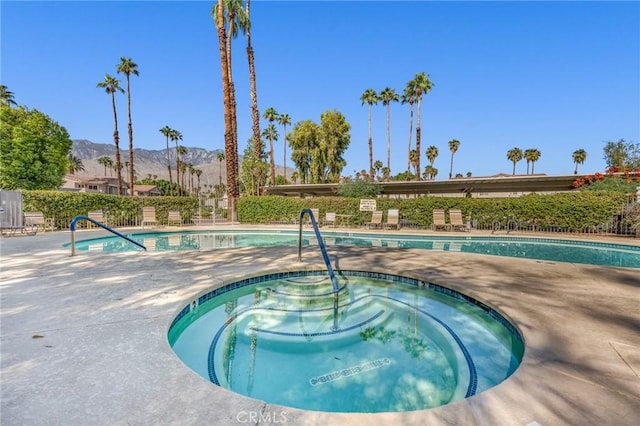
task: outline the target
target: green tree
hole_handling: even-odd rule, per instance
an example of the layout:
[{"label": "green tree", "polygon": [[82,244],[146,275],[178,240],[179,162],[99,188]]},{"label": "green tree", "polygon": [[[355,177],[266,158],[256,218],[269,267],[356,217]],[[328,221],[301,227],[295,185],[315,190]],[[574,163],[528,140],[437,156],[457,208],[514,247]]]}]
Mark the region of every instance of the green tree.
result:
[{"label": "green tree", "polygon": [[513,168],[512,175],[515,175],[516,163],[521,160],[522,160],[523,156],[523,151],[519,148],[515,147],[507,152],[506,156],[513,164]]},{"label": "green tree", "polygon": [[[418,170],[420,154],[414,149],[412,149],[409,154],[409,158],[412,166],[413,166],[416,177],[417,176],[419,175],[419,170]],[[409,172],[407,177],[410,177],[410,172]]]},{"label": "green tree", "polygon": [[9,190],[20,189],[57,189],[62,185],[64,176],[67,171],[67,156],[71,149],[72,143],[66,129],[38,110],[29,110],[25,107],[12,108],[0,103],[0,188]]},{"label": "green tree", "polygon": [[304,184],[311,183],[311,165],[313,152],[317,149],[319,126],[311,120],[304,120],[296,123],[289,135],[289,139],[292,150],[291,156],[293,161],[296,166],[301,183]]},{"label": "green tree", "polygon": [[346,163],[343,156],[350,143],[350,125],[346,120],[343,114],[336,110],[330,110],[321,114],[321,122],[318,134],[319,141],[317,151],[314,156],[311,165],[312,177],[315,177],[313,183],[338,182]]},{"label": "green tree", "polygon": [[286,126],[291,125],[291,117],[285,113],[281,113],[278,118],[279,124],[283,126],[283,136],[284,156],[283,160],[284,168],[284,184],[288,183],[287,182],[287,178],[286,176],[287,172],[286,167],[287,169],[286,157],[287,159],[286,151],[287,153],[287,139]]},{"label": "green tree", "polygon": [[106,73],[104,81],[97,84],[97,88],[104,88],[106,93],[110,94],[111,98],[114,121],[114,131],[113,133],[115,149],[115,166],[118,185],[118,195],[123,195],[122,174],[122,167],[119,144],[119,138],[117,114],[115,99],[115,93],[118,92],[124,93],[124,90],[120,86],[119,80],[112,76]]},{"label": "green tree", "polygon": [[181,178],[178,182],[178,195],[183,196],[181,195],[186,195],[185,176],[188,167],[188,163],[185,163],[183,160],[187,153],[187,148],[181,145],[176,147],[176,155],[177,159],[180,158],[178,169],[179,169]]},{"label": "green tree", "polygon": [[[420,154],[421,136],[421,110],[422,96],[428,93],[432,89],[433,85],[429,78],[429,75],[422,72],[415,75],[412,85],[415,89],[415,94],[417,106],[416,138],[416,151]],[[417,162],[417,170],[420,170],[420,158],[418,155]],[[419,178],[418,172],[417,174],[418,178]]]},{"label": "green tree", "polygon": [[104,174],[106,178],[107,173],[107,169],[112,170],[113,166],[113,161],[110,157],[104,156],[101,157],[97,159],[98,163],[104,167]]},{"label": "green tree", "polygon": [[261,148],[259,157],[255,156],[252,140],[250,139],[244,152],[240,175],[242,192],[245,195],[261,195],[261,190],[264,186],[269,166],[266,160],[267,155],[264,151],[264,144],[261,139]]},{"label": "green tree", "polygon": [[275,187],[275,161],[274,156],[273,141],[275,133],[275,127],[273,124],[274,121],[278,120],[278,112],[272,107],[267,108],[263,114],[264,119],[268,120],[269,124],[263,135],[264,138],[265,133],[269,139],[270,147],[269,153],[270,163],[270,184]]},{"label": "green tree", "polygon": [[389,87],[385,87],[379,94],[379,98],[382,104],[386,106],[386,118],[387,140],[387,166],[390,170],[390,147],[391,143],[390,140],[390,106],[392,102],[399,102],[399,95],[395,91],[395,90]]},{"label": "green tree", "polygon": [[[165,126],[159,130],[165,137],[166,141],[166,152],[167,164],[169,179],[169,190],[172,191],[173,184],[172,177],[172,172],[170,156],[169,139],[171,138],[173,130],[169,126]],[[170,191],[169,195],[173,195]]]},{"label": "green tree", "polygon": [[374,167],[376,174],[376,175],[378,178],[379,181],[380,179],[379,174],[381,170],[384,165],[381,160],[376,160],[374,163]]},{"label": "green tree", "polygon": [[579,164],[583,164],[587,157],[587,152],[583,149],[579,149],[575,151],[574,151],[572,155],[572,159],[575,164],[574,174],[578,174],[578,166]]},{"label": "green tree", "polygon": [[632,168],[640,167],[640,144],[631,142],[626,142],[625,139],[621,139],[616,142],[611,141],[607,141],[603,149],[604,155],[603,159],[605,160],[607,167],[617,168],[621,170],[627,168],[634,169]]},{"label": "green tree", "polygon": [[410,80],[407,84],[404,90],[401,101],[402,104],[408,103],[410,106],[410,120],[408,144],[408,152],[407,177],[409,178],[411,175],[411,169],[412,161],[411,163],[412,141],[413,118],[414,110],[413,106],[416,100],[416,91],[414,86],[415,84],[414,80]]},{"label": "green tree", "polygon": [[67,170],[69,174],[74,174],[79,171],[84,171],[85,169],[81,159],[77,157],[70,153],[69,153],[67,157],[68,164],[68,168]]},{"label": "green tree", "polygon": [[14,93],[8,90],[8,87],[5,85],[0,85],[0,103],[1,105],[12,106],[17,106],[17,105],[14,99]]},{"label": "green tree", "polygon": [[375,89],[369,88],[361,95],[361,99],[362,105],[368,104],[368,141],[369,157],[369,161],[370,171],[369,169],[370,178],[373,179],[374,178],[373,155],[373,147],[371,125],[371,116],[372,106],[376,104],[379,99]]},{"label": "green tree", "polygon": [[452,177],[453,163],[453,158],[459,147],[460,143],[457,139],[453,139],[448,142],[448,145],[451,152],[450,168],[449,175],[449,179],[453,178]]},{"label": "green tree", "polygon": [[[433,167],[435,159],[437,158],[439,154],[439,149],[435,146],[432,145],[427,148],[426,152],[426,156],[429,161],[430,165]],[[418,160],[418,166],[419,164],[419,158]]]},{"label": "green tree", "polygon": [[216,157],[219,163],[219,185],[222,185],[222,163],[225,159],[225,153],[222,151],[221,151],[217,153]]},{"label": "green tree", "polygon": [[[133,147],[133,131],[131,113],[131,101],[130,96],[131,92],[130,85],[130,74],[137,76],[140,74],[137,68],[137,64],[130,59],[132,58],[121,57],[121,61],[117,67],[117,72],[125,74],[127,85],[127,101],[128,123],[129,151],[129,162],[131,166],[129,173],[129,180],[133,186],[134,178],[134,170]],[[130,195],[134,197],[134,191],[130,189]]]},{"label": "green tree", "polygon": [[533,148],[534,149],[529,149],[525,150],[524,156],[527,161],[527,162],[531,161],[531,174],[534,174],[534,170],[535,164],[539,159],[541,155],[541,153],[539,149]]},{"label": "green tree", "polygon": [[[246,49],[248,61],[250,82],[251,111],[252,119],[253,142],[254,150],[254,157],[259,158],[263,149],[260,131],[260,117],[257,100],[256,74],[255,69],[254,52],[251,40],[251,34],[250,30],[251,26],[250,17],[250,0],[247,0],[245,9],[246,19],[246,23],[245,34],[247,38],[247,45]],[[262,188],[259,188],[258,194],[262,194]],[[286,142],[286,130],[285,132],[285,144]],[[261,178],[259,181],[264,182]]]}]

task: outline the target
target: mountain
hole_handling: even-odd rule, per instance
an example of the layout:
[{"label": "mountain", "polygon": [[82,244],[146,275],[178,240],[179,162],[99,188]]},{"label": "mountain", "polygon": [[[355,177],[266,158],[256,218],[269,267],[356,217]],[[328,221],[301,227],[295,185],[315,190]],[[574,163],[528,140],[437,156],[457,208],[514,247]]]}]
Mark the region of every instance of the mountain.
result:
[{"label": "mountain", "polygon": [[[105,156],[115,161],[115,147],[111,144],[96,143],[83,139],[75,139],[70,153],[82,161],[85,170],[76,172],[77,175],[100,176],[105,176],[105,168],[97,162],[99,158]],[[212,151],[197,147],[186,147],[188,153],[180,160],[191,164],[196,168],[202,170],[200,180],[201,186],[218,184],[221,177],[222,183],[226,181],[225,162],[220,163],[216,157],[223,150],[216,150]],[[162,179],[168,180],[169,176],[167,167],[166,150],[151,150],[134,148],[134,165],[137,178],[144,178],[150,175]],[[175,181],[175,146],[170,146],[172,170],[172,177]],[[120,153],[122,162],[128,161],[130,151],[121,149]],[[283,174],[283,167],[276,167],[276,174]],[[287,167],[287,176],[291,176],[295,170]],[[107,176],[114,171],[106,170]],[[220,169],[222,165],[222,176]]]}]

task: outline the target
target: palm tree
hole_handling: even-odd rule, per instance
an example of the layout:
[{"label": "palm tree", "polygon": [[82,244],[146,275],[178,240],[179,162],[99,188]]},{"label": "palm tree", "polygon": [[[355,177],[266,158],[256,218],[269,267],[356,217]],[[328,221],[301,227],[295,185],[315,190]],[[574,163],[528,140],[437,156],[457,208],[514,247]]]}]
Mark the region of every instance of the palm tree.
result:
[{"label": "palm tree", "polygon": [[196,195],[199,195],[200,193],[200,184],[201,176],[203,172],[201,169],[195,169],[195,173],[197,178],[197,184]]},{"label": "palm tree", "polygon": [[419,153],[414,149],[412,149],[409,154],[409,158],[415,172],[415,175],[418,176],[419,172],[417,168],[419,163]]},{"label": "palm tree", "polygon": [[269,125],[267,129],[263,132],[263,136],[268,137],[270,142],[270,175],[271,173],[270,182],[273,187],[276,181],[275,176],[275,164],[273,146],[273,140],[275,131],[275,127],[272,123],[278,119],[278,112],[272,107],[268,107],[263,114],[263,118],[269,121]]},{"label": "palm tree", "polygon": [[98,163],[104,167],[104,174],[106,177],[107,173],[107,168],[111,169],[112,165],[113,167],[113,162],[111,158],[106,156],[103,156],[97,159]]},{"label": "palm tree", "polygon": [[221,186],[222,182],[222,163],[225,159],[225,153],[221,151],[219,152],[218,152],[216,157],[219,162],[219,183]]},{"label": "palm tree", "polygon": [[289,115],[285,113],[279,115],[279,124],[283,126],[284,129],[283,132],[284,160],[284,183],[286,184],[287,183],[286,170],[286,149],[287,145],[286,128],[287,125],[291,125],[291,119]]},{"label": "palm tree", "polygon": [[541,155],[541,153],[537,148],[536,150],[535,148],[530,150],[530,155],[529,153],[531,164],[531,174],[534,174],[534,168],[535,164],[539,159]]},{"label": "palm tree", "polygon": [[183,137],[180,131],[174,130],[172,128],[169,138],[175,143],[176,147],[176,177],[177,191],[176,195],[181,195],[180,186],[180,152],[178,142],[182,140]]},{"label": "palm tree", "polygon": [[119,136],[117,122],[117,116],[115,100],[115,92],[118,91],[124,94],[124,90],[120,87],[118,79],[107,74],[106,73],[104,81],[97,84],[97,88],[104,88],[106,93],[111,95],[113,113],[114,117],[114,130],[113,134],[115,147],[115,156],[116,158],[115,165],[118,184],[118,196],[123,194],[122,176],[121,173],[122,166],[120,157],[119,142]]},{"label": "palm tree", "polygon": [[369,162],[370,168],[369,173],[372,180],[374,178],[373,155],[372,133],[371,130],[371,111],[373,105],[377,104],[378,100],[378,96],[374,89],[369,88],[361,95],[361,99],[362,105],[368,104],[368,138],[369,158]]},{"label": "palm tree", "polygon": [[532,151],[534,150],[530,149],[525,149],[523,155],[524,159],[526,160],[527,168],[526,174],[529,175],[529,166],[531,162]]},{"label": "palm tree", "polygon": [[[127,100],[128,122],[129,150],[129,161],[131,165],[129,176],[131,184],[133,185],[134,179],[133,141],[133,134],[131,114],[130,89],[130,75],[132,74],[138,76],[139,74],[136,63],[131,60],[131,58],[121,57],[121,61],[117,68],[117,73],[125,73],[127,84]],[[129,192],[132,197],[134,195],[133,190]]]},{"label": "palm tree", "polygon": [[453,158],[454,155],[457,151],[460,144],[460,141],[456,140],[457,139],[453,139],[447,143],[451,152],[450,170],[449,175],[449,179],[452,179]]},{"label": "palm tree", "polygon": [[169,195],[173,195],[172,174],[170,155],[169,140],[172,134],[173,130],[169,126],[165,126],[159,130],[166,138],[166,154],[168,171],[169,179]]},{"label": "palm tree", "polygon": [[74,156],[73,154],[69,153],[67,158],[68,160],[68,173],[71,174],[75,174],[75,172],[80,171],[85,171],[84,166],[80,158]]},{"label": "palm tree", "polygon": [[399,101],[399,95],[395,92],[396,91],[388,86],[381,91],[379,95],[379,99],[386,108],[386,116],[387,138],[387,167],[390,168],[390,103]]},{"label": "palm tree", "polygon": [[[413,81],[413,86],[415,89],[415,94],[417,105],[416,139],[416,151],[420,154],[421,134],[421,101],[423,95],[428,93],[432,88],[433,84],[430,80],[428,75],[423,72],[419,72],[415,77]],[[420,170],[420,157],[418,157],[417,170]],[[417,174],[418,178],[419,180],[419,174]]]},{"label": "palm tree", "polygon": [[[250,29],[251,25],[250,18],[250,0],[247,0],[245,12],[246,14],[246,23],[245,34],[247,38],[247,49],[246,47],[249,68],[250,86],[251,106],[254,154],[256,158],[260,158],[262,153],[262,143],[260,135],[260,125],[259,121],[260,117],[257,102],[257,95],[255,71],[254,51],[251,42],[251,36]],[[260,188],[258,188],[258,194],[262,193]],[[286,178],[286,163],[285,165],[285,180]],[[286,131],[285,133],[285,145],[286,143]],[[258,182],[262,182],[261,178]]]},{"label": "palm tree", "polygon": [[415,102],[416,98],[416,91],[414,85],[414,80],[410,80],[405,88],[403,93],[401,102],[402,104],[409,103],[410,107],[410,124],[409,128],[408,151],[408,157],[407,178],[409,178],[411,171],[411,157],[410,159],[413,124],[413,106]]},{"label": "palm tree", "polygon": [[587,152],[583,149],[579,149],[575,151],[574,151],[572,155],[573,160],[575,164],[575,167],[574,174],[578,174],[578,166],[579,164],[583,164],[587,157]]},{"label": "palm tree", "polygon": [[[431,166],[433,167],[434,162],[438,155],[439,155],[439,151],[437,147],[432,145],[427,148],[426,152],[426,156],[429,161]],[[418,165],[419,163],[419,158],[418,160]]]},{"label": "palm tree", "polygon": [[[381,160],[376,160],[374,163],[374,168],[376,172],[376,174],[377,176],[384,165]],[[378,179],[379,180],[380,180],[379,176]]]},{"label": "palm tree", "polygon": [[516,175],[515,174],[516,163],[522,159],[523,157],[523,153],[521,149],[516,147],[507,152],[507,157],[513,164],[513,168],[512,175]]},{"label": "palm tree", "polygon": [[8,87],[5,85],[0,85],[0,104],[8,106],[17,105],[17,104],[14,99],[14,93],[8,90]]}]

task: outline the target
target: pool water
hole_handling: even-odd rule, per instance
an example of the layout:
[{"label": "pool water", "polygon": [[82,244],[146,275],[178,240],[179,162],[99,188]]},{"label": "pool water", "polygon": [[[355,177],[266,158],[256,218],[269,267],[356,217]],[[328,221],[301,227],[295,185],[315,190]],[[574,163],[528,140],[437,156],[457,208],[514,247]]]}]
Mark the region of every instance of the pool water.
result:
[{"label": "pool water", "polygon": [[[328,232],[322,231],[323,239],[327,246],[372,246],[449,251],[534,259],[552,261],[635,268],[640,268],[640,246],[573,240],[564,240],[547,238],[480,236],[469,237],[390,234],[381,234]],[[179,250],[206,250],[226,248],[280,246],[298,246],[298,231],[188,231],[181,232],[142,233],[130,235],[133,239],[146,246],[148,250],[164,251]],[[109,237],[76,241],[76,250],[114,252],[141,250],[133,244],[118,237]],[[304,232],[303,237],[303,245],[318,244],[312,232]]]},{"label": "pool water", "polygon": [[224,388],[263,401],[301,409],[338,412],[397,412],[432,408],[463,399],[498,384],[514,372],[522,358],[523,344],[519,333],[496,311],[450,290],[409,278],[373,273],[341,271],[338,305],[335,306],[331,283],[325,271],[309,272],[299,271],[249,279],[203,295],[185,307],[169,329],[169,341],[177,355],[192,369],[203,377]]}]

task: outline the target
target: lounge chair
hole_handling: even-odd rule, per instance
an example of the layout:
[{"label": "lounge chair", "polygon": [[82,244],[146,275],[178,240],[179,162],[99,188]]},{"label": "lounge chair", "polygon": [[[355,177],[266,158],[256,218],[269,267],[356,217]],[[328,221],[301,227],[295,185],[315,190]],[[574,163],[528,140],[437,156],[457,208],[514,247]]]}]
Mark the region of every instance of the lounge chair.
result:
[{"label": "lounge chair", "polygon": [[449,209],[450,226],[452,230],[456,230],[467,231],[467,227],[463,220],[462,211],[459,209]]},{"label": "lounge chair", "polygon": [[176,225],[181,225],[183,224],[181,216],[181,213],[178,211],[169,211],[168,214],[167,225],[178,224]]},{"label": "lounge chair", "polygon": [[399,213],[399,209],[389,209],[387,215],[387,221],[384,225],[384,229],[392,229],[390,228],[400,229],[399,219],[400,219]]},{"label": "lounge chair", "polygon": [[158,223],[156,218],[156,214],[155,207],[144,207],[142,208],[143,214],[143,218],[141,224],[142,228],[144,228],[146,224],[147,225],[157,225]]},{"label": "lounge chair", "polygon": [[334,212],[327,212],[325,216],[325,218],[322,225],[335,227],[336,223],[336,213]]},{"label": "lounge chair", "polygon": [[434,209],[433,212],[433,220],[432,229],[434,230],[438,230],[438,228],[444,228],[445,230],[449,230],[451,225],[446,222],[445,213],[446,212],[442,209]]},{"label": "lounge chair", "polygon": [[383,212],[377,210],[372,212],[372,218],[370,222],[366,223],[365,224],[365,228],[369,229],[372,228],[378,228],[382,226],[382,220]]},{"label": "lounge chair", "polygon": [[[319,225],[320,216],[319,209],[317,208],[312,208],[310,209],[314,218],[317,224],[318,223]],[[304,216],[307,218],[304,220],[304,224],[311,226],[311,220],[309,215],[308,214]]]},{"label": "lounge chair", "polygon": [[51,218],[45,218],[42,212],[24,212],[24,222],[25,226],[33,228],[34,227],[44,232],[48,230],[54,231],[54,220]]},{"label": "lounge chair", "polygon": [[[106,224],[104,217],[104,215],[102,211],[89,211],[87,215],[90,218],[94,220],[103,224]],[[87,227],[92,227],[97,226],[89,221]]]}]

